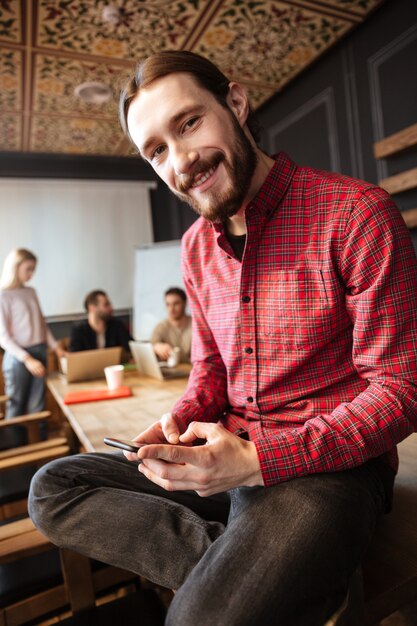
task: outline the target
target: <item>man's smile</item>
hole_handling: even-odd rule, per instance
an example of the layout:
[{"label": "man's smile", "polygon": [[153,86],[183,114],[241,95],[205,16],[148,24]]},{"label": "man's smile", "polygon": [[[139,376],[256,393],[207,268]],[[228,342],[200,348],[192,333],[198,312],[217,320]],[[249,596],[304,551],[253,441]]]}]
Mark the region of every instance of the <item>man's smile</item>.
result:
[{"label": "man's smile", "polygon": [[217,168],[217,164],[205,172],[203,172],[198,174],[194,177],[194,181],[189,187],[194,188],[202,184],[207,180],[210,178]]}]

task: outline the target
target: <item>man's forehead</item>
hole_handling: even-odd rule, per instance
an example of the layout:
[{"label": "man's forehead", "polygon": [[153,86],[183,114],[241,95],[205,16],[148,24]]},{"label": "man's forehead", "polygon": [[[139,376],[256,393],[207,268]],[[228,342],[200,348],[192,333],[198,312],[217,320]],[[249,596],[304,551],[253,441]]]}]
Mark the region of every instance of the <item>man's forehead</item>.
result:
[{"label": "man's forehead", "polygon": [[168,90],[177,89],[181,90],[185,89],[187,93],[202,92],[207,93],[207,90],[200,84],[195,76],[190,72],[174,72],[158,78],[157,78],[148,85],[140,89],[139,94],[144,91],[144,93],[159,90]]},{"label": "man's forehead", "polygon": [[193,105],[205,103],[212,95],[208,90],[201,86],[191,74],[186,72],[178,72],[156,79],[146,87],[142,87],[132,101],[131,105],[128,112],[128,123],[138,123],[142,124],[146,123],[145,115],[151,114],[152,117],[159,115],[163,112],[168,116],[173,117],[178,114],[181,110]]}]

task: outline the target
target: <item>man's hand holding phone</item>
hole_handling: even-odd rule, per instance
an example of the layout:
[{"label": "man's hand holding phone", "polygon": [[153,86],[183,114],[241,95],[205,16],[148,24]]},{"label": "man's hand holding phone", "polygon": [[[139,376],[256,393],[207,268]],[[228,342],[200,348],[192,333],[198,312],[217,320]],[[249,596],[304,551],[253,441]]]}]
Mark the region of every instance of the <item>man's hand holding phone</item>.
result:
[{"label": "man's hand holding phone", "polygon": [[[138,435],[133,441],[142,447],[145,444],[177,444],[180,442],[179,437],[186,429],[184,425],[171,413],[166,413],[156,422],[147,429]],[[130,461],[138,461],[138,452],[124,451],[125,457]]]},{"label": "man's hand holding phone", "polygon": [[[138,462],[138,468],[147,478],[168,491],[181,490],[194,490],[201,496],[207,496],[236,487],[264,485],[255,444],[245,440],[226,430],[221,423],[192,422],[187,428],[172,414],[168,413],[134,439],[133,443],[141,446],[137,452],[125,450],[123,453],[128,460]],[[205,445],[192,445],[204,439]]]},{"label": "man's hand holding phone", "polygon": [[179,424],[175,418],[170,412],[162,416],[161,420],[157,421],[131,441],[123,440],[111,437],[104,437],[105,444],[122,450],[125,456],[129,461],[142,463],[142,459],[138,455],[138,451],[143,447],[150,444],[179,444],[179,437],[186,428]]}]

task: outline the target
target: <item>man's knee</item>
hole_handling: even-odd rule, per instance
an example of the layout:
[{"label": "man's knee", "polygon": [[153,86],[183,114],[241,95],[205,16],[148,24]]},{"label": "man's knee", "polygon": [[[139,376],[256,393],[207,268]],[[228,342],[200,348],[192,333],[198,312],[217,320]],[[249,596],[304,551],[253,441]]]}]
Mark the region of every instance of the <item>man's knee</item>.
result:
[{"label": "man's knee", "polygon": [[52,461],[40,468],[33,477],[31,483],[28,498],[28,511],[31,518],[37,528],[47,534],[48,522],[50,518],[53,506],[54,496],[58,494],[62,494],[69,485],[70,481],[68,469],[74,457],[63,457]]}]

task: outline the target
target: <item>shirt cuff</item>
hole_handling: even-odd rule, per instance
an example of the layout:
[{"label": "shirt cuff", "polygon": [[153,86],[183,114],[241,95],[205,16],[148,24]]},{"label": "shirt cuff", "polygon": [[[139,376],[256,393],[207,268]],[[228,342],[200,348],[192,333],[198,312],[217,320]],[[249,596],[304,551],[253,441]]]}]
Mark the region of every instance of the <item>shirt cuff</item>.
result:
[{"label": "shirt cuff", "polygon": [[283,439],[279,440],[276,438],[267,439],[263,438],[261,439],[253,440],[258,456],[261,471],[265,486],[268,487],[287,481],[298,476],[304,475],[306,473],[297,463],[291,451],[289,444]]},{"label": "shirt cuff", "polygon": [[197,403],[190,401],[184,401],[180,400],[173,408],[172,413],[176,415],[182,422],[188,426],[192,421],[203,421],[201,418],[201,408]]}]

